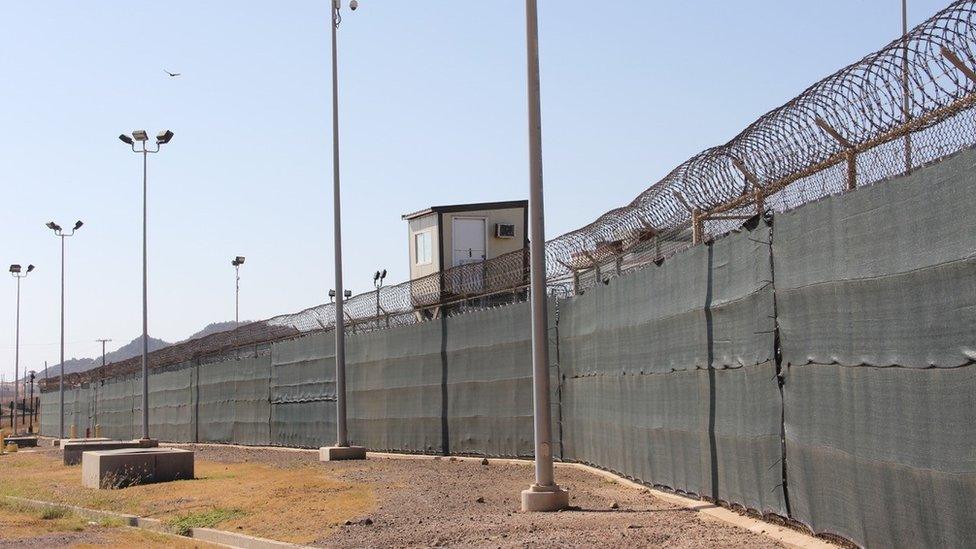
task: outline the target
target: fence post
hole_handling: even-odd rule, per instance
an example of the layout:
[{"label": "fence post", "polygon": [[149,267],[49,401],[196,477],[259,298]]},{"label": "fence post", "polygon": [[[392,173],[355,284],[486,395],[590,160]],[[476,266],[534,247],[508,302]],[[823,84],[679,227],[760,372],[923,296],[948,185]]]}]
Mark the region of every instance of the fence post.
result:
[{"label": "fence post", "polygon": [[703,237],[703,225],[704,221],[702,212],[696,209],[692,210],[692,241],[693,245],[701,244]]},{"label": "fence post", "polygon": [[856,189],[857,184],[856,152],[853,148],[848,150],[847,155],[847,173],[846,190],[849,191]]},{"label": "fence post", "polygon": [[856,188],[856,148],[854,144],[844,137],[834,128],[820,116],[815,118],[815,124],[818,126],[846,150],[847,164],[846,190],[850,191]]}]

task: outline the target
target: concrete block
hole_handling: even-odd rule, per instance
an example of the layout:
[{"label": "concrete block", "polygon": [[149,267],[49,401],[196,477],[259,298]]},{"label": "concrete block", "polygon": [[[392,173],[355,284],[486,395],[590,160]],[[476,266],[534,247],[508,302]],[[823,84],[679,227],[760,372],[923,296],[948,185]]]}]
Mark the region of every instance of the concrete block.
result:
[{"label": "concrete block", "polygon": [[66,465],[76,465],[82,462],[82,456],[83,452],[123,449],[148,448],[158,447],[158,440],[140,440],[120,441],[116,440],[96,441],[65,441],[62,447],[63,453],[63,463]]},{"label": "concrete block", "polygon": [[558,486],[540,486],[533,484],[530,488],[521,492],[521,507],[523,512],[546,512],[563,510],[567,508],[569,504],[569,492]]},{"label": "concrete block", "polygon": [[6,442],[12,444],[16,444],[19,448],[34,447],[38,446],[38,441],[37,437],[31,436],[12,436],[7,438],[6,437]]},{"label": "concrete block", "polygon": [[78,438],[70,439],[72,438],[58,439],[56,438],[51,440],[52,446],[56,447],[60,447],[63,443],[74,442],[99,441],[109,441],[114,439],[100,437],[95,437],[91,438]]},{"label": "concrete block", "polygon": [[194,478],[194,451],[172,448],[156,448],[133,448],[84,452],[82,459],[82,483],[87,488],[124,488],[132,485],[190,479]]},{"label": "concrete block", "polygon": [[364,447],[350,446],[344,447],[334,446],[332,447],[322,447],[319,449],[320,455],[320,461],[356,460],[366,459],[366,451]]}]

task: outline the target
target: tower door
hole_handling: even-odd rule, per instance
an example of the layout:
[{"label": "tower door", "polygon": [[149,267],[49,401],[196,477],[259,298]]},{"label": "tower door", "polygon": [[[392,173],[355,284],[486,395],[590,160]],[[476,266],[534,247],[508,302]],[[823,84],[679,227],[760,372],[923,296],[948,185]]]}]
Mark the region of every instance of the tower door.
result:
[{"label": "tower door", "polygon": [[476,294],[484,291],[485,281],[484,262],[486,258],[486,226],[487,220],[483,218],[474,218],[454,217],[453,222],[452,237],[453,260],[454,272],[448,283],[454,293],[463,294]]},{"label": "tower door", "polygon": [[453,221],[453,266],[463,265],[482,262],[486,257],[486,220],[482,218],[469,218],[455,217]]}]

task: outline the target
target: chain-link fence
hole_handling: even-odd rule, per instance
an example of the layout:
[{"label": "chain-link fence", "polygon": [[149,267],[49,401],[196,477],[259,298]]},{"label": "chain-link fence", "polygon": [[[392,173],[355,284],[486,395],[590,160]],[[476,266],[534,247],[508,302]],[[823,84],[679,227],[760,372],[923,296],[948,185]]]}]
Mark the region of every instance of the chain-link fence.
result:
[{"label": "chain-link fence", "polygon": [[[747,219],[773,211],[784,211],[821,198],[902,174],[976,143],[976,5],[976,0],[959,0],[883,48],[817,82],[788,103],[765,114],[729,142],[703,151],[686,161],[623,207],[607,212],[588,225],[546,242],[547,277],[551,292],[563,295],[582,292],[589,286],[669,256],[682,249],[740,227]],[[345,324],[352,333],[411,324],[444,315],[525,300],[529,278],[527,249],[471,265],[465,265],[353,297],[345,301]],[[326,304],[171,346],[150,354],[152,368],[193,360],[261,351],[265,343],[335,327],[335,305]],[[138,357],[72,377],[70,384],[137,370],[142,359]]]}]

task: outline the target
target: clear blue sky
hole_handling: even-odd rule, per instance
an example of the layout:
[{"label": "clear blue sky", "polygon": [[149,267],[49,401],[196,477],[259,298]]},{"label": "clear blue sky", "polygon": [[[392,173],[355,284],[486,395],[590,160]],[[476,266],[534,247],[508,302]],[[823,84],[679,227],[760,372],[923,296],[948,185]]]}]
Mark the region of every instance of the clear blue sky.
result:
[{"label": "clear blue sky", "polygon": [[[59,243],[43,223],[53,219],[66,227],[80,218],[87,224],[68,243],[67,357],[96,356],[100,336],[114,339],[111,349],[140,334],[140,160],[115,138],[121,131],[173,129],[177,137],[161,154],[150,158],[150,334],[172,341],[182,339],[210,322],[233,319],[233,255],[248,257],[242,272],[242,319],[260,319],[322,303],[332,282],[328,0],[165,2],[47,0],[43,2],[6,2],[0,17],[0,235],[0,262],[38,265],[23,287],[21,366],[36,369],[58,357]],[[546,214],[550,238],[589,222],[602,212],[625,203],[691,155],[730,138],[760,115],[783,103],[815,81],[895,38],[900,32],[899,0],[616,2],[540,0]],[[387,268],[393,283],[407,278],[407,232],[400,215],[429,205],[527,198],[527,165],[523,1],[445,1],[361,0],[358,12],[345,11],[340,40],[345,281],[356,292],[370,289],[373,270]],[[8,279],[0,294],[0,370],[10,379],[14,366],[14,280]],[[946,1],[910,0],[911,26],[946,6]],[[169,79],[162,69],[181,72],[181,78]]]}]

